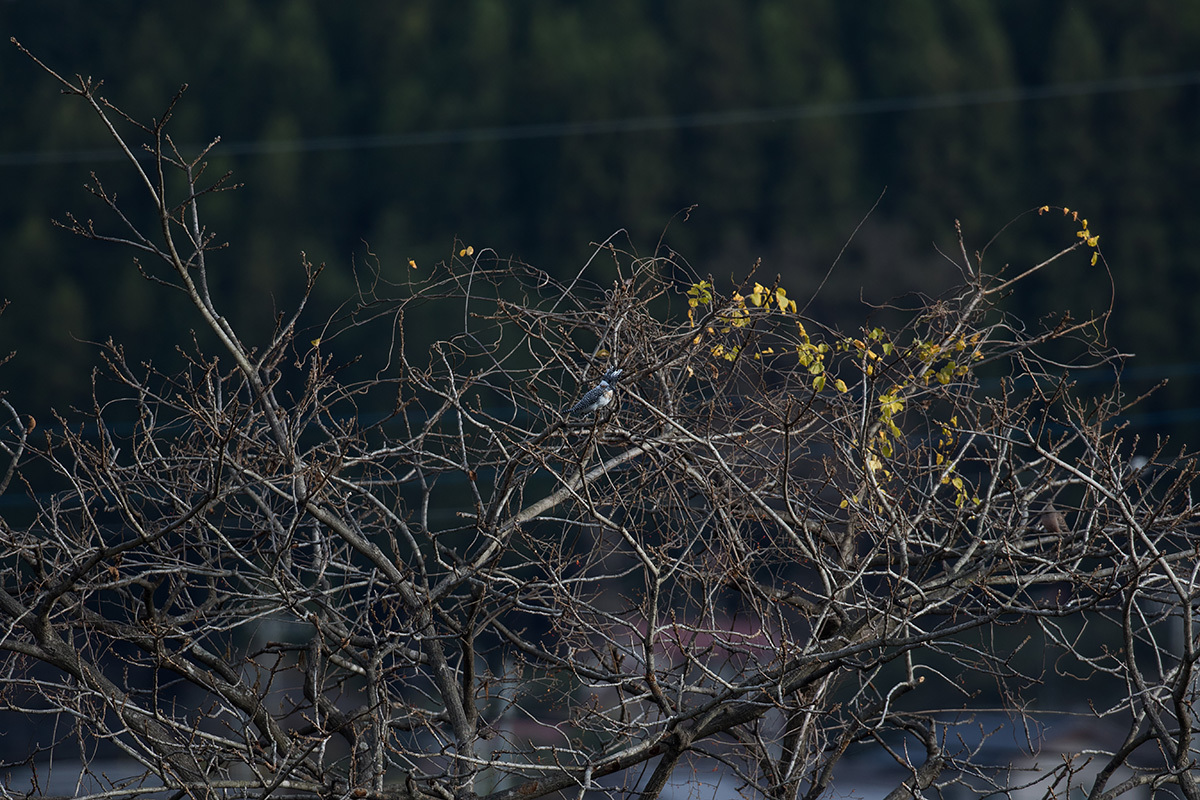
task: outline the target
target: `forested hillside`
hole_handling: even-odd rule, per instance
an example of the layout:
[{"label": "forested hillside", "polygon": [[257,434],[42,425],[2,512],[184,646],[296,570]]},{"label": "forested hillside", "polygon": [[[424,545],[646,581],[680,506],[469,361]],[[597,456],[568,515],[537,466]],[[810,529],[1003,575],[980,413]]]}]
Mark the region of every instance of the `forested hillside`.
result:
[{"label": "forested hillside", "polygon": [[[313,325],[351,295],[356,267],[376,260],[392,281],[449,256],[459,241],[565,275],[579,271],[595,243],[622,229],[621,245],[649,255],[661,240],[703,273],[744,276],[757,258],[805,303],[856,228],[884,193],[815,302],[828,316],[859,297],[876,303],[910,291],[936,293],[950,275],[934,246],[954,247],[954,219],[962,219],[969,246],[980,248],[1009,220],[1044,203],[1071,206],[1088,218],[1113,277],[1082,254],[1009,301],[1028,318],[1072,308],[1078,317],[1118,299],[1110,340],[1146,365],[1170,365],[1179,380],[1152,408],[1190,409],[1199,256],[1190,241],[1200,206],[1200,5],[1186,0],[1151,3],[935,0],[699,2],[432,2],[133,4],[18,0],[0,4],[0,26],[59,71],[106,78],[104,93],[140,118],[162,114],[161,98],[189,83],[175,113],[178,145],[193,151],[220,135],[209,169],[214,176],[230,169],[243,187],[206,200],[207,220],[219,239],[237,243],[238,258],[212,265],[215,287],[235,300],[242,328],[265,334],[303,289],[301,254],[329,266],[319,285]],[[1,350],[18,350],[2,381],[20,406],[33,412],[86,399],[95,349],[84,343],[114,336],[157,362],[175,357],[158,344],[181,340],[176,314],[129,268],[126,250],[89,248],[49,223],[73,211],[84,224],[100,207],[81,190],[93,169],[108,192],[131,190],[83,106],[58,102],[57,88],[12,46],[0,56],[0,253],[0,292],[12,303],[0,319]],[[1005,242],[1061,241],[1065,222],[1029,214]],[[1156,430],[1183,418],[1153,415],[1139,421]],[[996,251],[988,257],[998,271],[1007,255]]]}]

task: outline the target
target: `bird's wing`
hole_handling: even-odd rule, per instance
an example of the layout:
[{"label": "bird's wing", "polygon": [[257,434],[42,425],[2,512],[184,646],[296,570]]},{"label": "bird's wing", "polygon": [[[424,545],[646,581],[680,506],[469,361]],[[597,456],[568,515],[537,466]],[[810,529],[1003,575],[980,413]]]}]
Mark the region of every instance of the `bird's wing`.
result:
[{"label": "bird's wing", "polygon": [[568,411],[569,414],[577,413],[585,409],[594,403],[600,396],[603,392],[604,386],[596,386],[583,395]]}]

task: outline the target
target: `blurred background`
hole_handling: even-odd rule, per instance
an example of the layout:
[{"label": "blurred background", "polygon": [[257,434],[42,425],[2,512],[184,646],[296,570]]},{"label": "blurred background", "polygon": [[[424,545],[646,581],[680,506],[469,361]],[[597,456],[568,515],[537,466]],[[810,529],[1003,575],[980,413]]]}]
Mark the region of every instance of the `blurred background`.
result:
[{"label": "blurred background", "polygon": [[[58,72],[104,79],[104,95],[140,120],[159,116],[181,83],[189,87],[174,113],[173,136],[190,153],[220,135],[209,160],[212,177],[231,169],[244,187],[203,201],[207,225],[230,246],[211,261],[221,307],[252,341],[295,304],[303,285],[301,255],[326,264],[311,323],[351,296],[354,267],[377,261],[385,276],[402,281],[410,258],[423,270],[452,255],[458,241],[567,276],[580,270],[596,243],[615,235],[618,246],[649,256],[664,245],[727,287],[761,258],[760,278],[777,275],[802,306],[815,294],[844,244],[851,243],[808,311],[820,321],[849,328],[865,322],[865,306],[911,292],[935,295],[954,281],[955,219],[962,221],[969,251],[979,250],[1016,218],[986,256],[988,269],[1013,273],[1074,242],[1075,222],[1025,212],[1047,203],[1078,209],[1100,241],[1111,275],[1081,250],[1006,300],[1031,323],[1068,309],[1078,318],[1114,305],[1109,342],[1138,357],[1124,377],[1132,393],[1170,376],[1171,384],[1130,420],[1136,432],[1200,439],[1200,359],[1195,352],[1200,251],[1191,242],[1200,211],[1200,4],[1187,0],[1130,3],[1113,0],[803,0],[699,0],[314,2],[96,3],[86,0],[0,1],[0,26]],[[0,59],[0,292],[11,304],[0,319],[0,352],[17,351],[0,381],[22,413],[88,402],[97,342],[112,337],[169,371],[194,322],[180,301],[138,276],[130,250],[80,240],[50,223],[70,212],[119,234],[118,224],[83,188],[93,170],[140,221],[147,204],[92,113],[6,41]]]}]

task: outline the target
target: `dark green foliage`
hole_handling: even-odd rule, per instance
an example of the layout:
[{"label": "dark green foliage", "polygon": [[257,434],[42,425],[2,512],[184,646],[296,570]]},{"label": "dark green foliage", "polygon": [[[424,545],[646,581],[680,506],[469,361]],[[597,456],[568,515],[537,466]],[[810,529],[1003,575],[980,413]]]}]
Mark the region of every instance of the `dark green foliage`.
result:
[{"label": "dark green foliage", "polygon": [[[221,135],[209,168],[214,177],[231,168],[245,188],[207,200],[208,220],[219,240],[237,243],[238,259],[215,264],[214,288],[232,300],[240,329],[267,337],[276,311],[294,305],[300,281],[300,253],[329,265],[313,303],[324,313],[341,304],[370,246],[390,278],[402,281],[409,257],[425,267],[448,256],[458,239],[564,274],[577,270],[595,242],[622,228],[642,254],[652,253],[662,235],[702,273],[744,275],[760,256],[764,272],[811,291],[884,188],[887,194],[818,299],[829,309],[858,301],[861,286],[873,302],[909,291],[935,291],[943,280],[930,242],[953,247],[953,219],[963,220],[969,242],[982,246],[1000,223],[1043,203],[1079,208],[1100,235],[1120,300],[1109,332],[1117,344],[1163,363],[1191,361],[1192,284],[1200,264],[1187,240],[1196,216],[1200,115],[1196,83],[1116,92],[1112,81],[1185,72],[1200,49],[1200,13],[1188,2],[925,2],[607,2],[317,3],[103,4],[54,0],[0,4],[0,26],[61,72],[106,76],[105,93],[140,119],[159,115],[163,98],[188,82],[173,128],[189,152]],[[81,106],[57,102],[56,89],[13,47],[0,52],[0,181],[0,293],[14,303],[0,319],[1,350],[19,350],[4,377],[18,403],[33,411],[86,398],[94,350],[77,341],[116,337],[161,363],[163,343],[181,339],[169,305],[150,304],[123,251],[88,248],[49,224],[71,210],[83,221],[100,212],[79,190],[93,168],[108,189],[132,195],[129,178],[90,151],[107,146]],[[1040,275],[1036,294],[1014,300],[1025,317],[1072,308],[1078,318],[1111,303],[1109,278],[1081,258],[1076,266]],[[1094,90],[1042,99],[992,95],[997,90],[1095,81]],[[1027,236],[1058,242],[1061,231],[1031,225]],[[781,109],[743,119],[739,111]]]}]

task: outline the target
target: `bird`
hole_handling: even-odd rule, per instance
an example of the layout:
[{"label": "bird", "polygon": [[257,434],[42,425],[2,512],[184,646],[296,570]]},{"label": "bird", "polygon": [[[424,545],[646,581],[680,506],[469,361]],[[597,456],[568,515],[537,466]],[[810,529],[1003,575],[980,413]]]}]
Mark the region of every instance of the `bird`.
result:
[{"label": "bird", "polygon": [[609,368],[597,385],[586,393],[567,411],[567,415],[578,415],[595,413],[612,402],[614,394],[614,385],[623,371],[622,369]]},{"label": "bird", "polygon": [[1070,529],[1062,513],[1058,511],[1052,503],[1046,503],[1041,510],[1040,522],[1043,528],[1050,533],[1069,533]]}]

